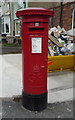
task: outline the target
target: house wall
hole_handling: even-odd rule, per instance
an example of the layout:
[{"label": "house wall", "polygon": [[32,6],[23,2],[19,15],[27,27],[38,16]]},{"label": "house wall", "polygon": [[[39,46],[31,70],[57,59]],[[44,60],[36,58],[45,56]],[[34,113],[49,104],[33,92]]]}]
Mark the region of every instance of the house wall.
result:
[{"label": "house wall", "polygon": [[[72,28],[72,13],[75,6],[73,5],[75,5],[75,1],[73,2],[64,4],[63,6],[62,17],[62,22],[61,20],[62,24],[62,27],[66,30],[68,30]],[[54,12],[53,22],[53,26],[57,26],[60,25],[60,6],[56,7],[53,8]]]},{"label": "house wall", "polygon": [[[41,7],[49,9],[54,10],[54,13],[53,22],[51,21],[50,27],[56,26],[60,25],[60,2],[38,2],[39,1],[37,0],[37,2],[30,2],[28,4],[29,7]],[[72,14],[73,10],[75,7],[75,0],[67,0],[65,3],[65,0],[63,0],[63,7],[62,18],[62,22],[61,20],[62,24],[62,27],[66,29],[64,30],[68,30],[72,28]]]},{"label": "house wall", "polygon": [[37,0],[37,2],[32,2],[28,2],[28,7],[37,7],[44,8],[48,9],[54,7],[54,6],[58,6],[59,4],[59,2],[46,2],[48,1],[44,2],[42,1],[38,2],[39,1]]},{"label": "house wall", "polygon": [[23,1],[19,2],[21,1],[19,0],[16,2],[16,0],[14,0],[13,7],[13,14],[14,18],[13,16],[14,23],[13,27],[14,25],[14,31],[13,32],[15,36],[21,35],[20,34],[20,18],[19,20],[16,16],[16,11],[23,9],[25,8],[23,7],[27,7],[26,6],[25,2],[21,2]]},{"label": "house wall", "polygon": [[1,3],[0,5],[0,35],[1,33]]},{"label": "house wall", "polygon": [[[11,31],[10,30],[12,30],[11,26],[10,21],[12,21],[10,20],[10,14],[11,14],[11,11],[10,11],[10,0],[9,1],[4,0],[1,2],[1,9],[0,10],[1,13],[0,13],[0,18],[1,18],[1,34],[9,34],[10,35],[11,34]],[[8,25],[9,28],[9,32],[6,32],[6,25]],[[4,30],[2,30],[2,28],[4,28]],[[2,20],[3,18],[4,20]],[[11,28],[11,29],[10,28]]]}]

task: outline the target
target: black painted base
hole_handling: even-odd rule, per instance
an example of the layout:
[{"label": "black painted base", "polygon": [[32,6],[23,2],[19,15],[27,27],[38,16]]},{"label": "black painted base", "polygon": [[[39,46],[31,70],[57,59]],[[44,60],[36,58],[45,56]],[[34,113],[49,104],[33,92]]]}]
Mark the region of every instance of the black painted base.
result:
[{"label": "black painted base", "polygon": [[32,111],[40,111],[46,108],[47,104],[47,93],[45,93],[38,95],[31,95],[27,94],[24,92],[22,92],[22,103],[25,108]]}]

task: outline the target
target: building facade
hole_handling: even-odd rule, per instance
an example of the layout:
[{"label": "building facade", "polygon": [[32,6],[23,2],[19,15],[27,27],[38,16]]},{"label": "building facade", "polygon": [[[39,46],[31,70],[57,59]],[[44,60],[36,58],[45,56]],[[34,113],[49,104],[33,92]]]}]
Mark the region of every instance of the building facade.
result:
[{"label": "building facade", "polygon": [[1,1],[0,4],[0,36],[1,34],[1,12],[2,14],[1,7]]},{"label": "building facade", "polygon": [[[69,30],[75,28],[75,0],[65,0],[67,1],[63,0],[60,0],[60,2],[52,2],[53,1],[51,0],[51,2],[38,2],[39,1],[37,0],[37,2],[30,2],[28,5],[30,7],[41,7],[49,9],[54,11],[54,16],[55,17],[51,18],[50,22],[51,21],[50,27],[57,27],[59,25],[65,29],[65,30]],[[62,1],[62,6],[61,4]]]},{"label": "building facade", "polygon": [[16,36],[20,35],[20,21],[16,16],[16,11],[19,10],[23,9],[27,7],[25,2],[20,1],[22,2],[19,1],[21,0],[13,0],[11,3],[11,0],[3,0],[1,4],[1,8],[0,6],[1,10],[0,9],[1,13],[1,18],[0,16],[1,20],[1,23],[0,21],[1,25],[1,34],[6,34],[10,36]]},{"label": "building facade", "polygon": [[[63,4],[62,5],[62,13],[61,13],[61,9],[60,6],[59,6],[52,8],[54,11],[53,25],[54,26],[56,26],[61,25],[65,30],[69,30],[75,28],[75,0],[74,2],[70,2]],[[61,16],[63,18],[60,18]],[[61,14],[62,14],[62,16],[60,15]]]},{"label": "building facade", "polygon": [[[17,10],[19,10],[29,7],[41,7],[49,9],[54,11],[54,17],[50,19],[51,25],[50,23],[50,27],[55,27],[59,25],[62,25],[63,28],[65,28],[65,30],[69,30],[73,28],[75,28],[75,0],[71,0],[71,2],[64,2],[64,0],[61,7],[61,3],[59,2],[38,2],[39,1],[35,2],[28,2],[28,0],[25,1],[21,0],[12,0],[12,3],[11,0],[3,0],[0,4],[0,27],[1,25],[0,29],[1,27],[0,32],[2,34],[6,34],[10,36],[20,36],[20,28],[21,24],[20,20],[16,17],[16,14],[15,14]],[[62,7],[62,9],[60,8]]]},{"label": "building facade", "polygon": [[10,6],[9,2],[3,1],[1,4],[1,34],[10,34]]}]

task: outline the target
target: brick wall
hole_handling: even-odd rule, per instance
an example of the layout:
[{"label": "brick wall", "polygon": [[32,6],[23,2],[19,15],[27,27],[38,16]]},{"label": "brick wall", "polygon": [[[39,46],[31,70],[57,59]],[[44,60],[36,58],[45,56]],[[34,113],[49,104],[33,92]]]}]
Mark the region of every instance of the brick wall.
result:
[{"label": "brick wall", "polygon": [[[73,10],[72,5],[75,4],[75,2],[71,3],[67,3],[63,5],[62,19],[62,27],[66,29],[64,30],[68,30],[72,28],[72,14]],[[53,26],[57,26],[60,25],[60,6],[53,8],[54,12],[53,22]]]}]

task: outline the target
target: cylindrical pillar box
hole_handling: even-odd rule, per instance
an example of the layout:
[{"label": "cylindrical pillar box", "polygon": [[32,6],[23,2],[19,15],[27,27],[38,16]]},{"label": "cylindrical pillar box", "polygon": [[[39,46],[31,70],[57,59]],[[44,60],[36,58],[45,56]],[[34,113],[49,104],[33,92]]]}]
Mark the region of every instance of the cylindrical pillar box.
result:
[{"label": "cylindrical pillar box", "polygon": [[47,71],[48,53],[48,24],[50,16],[54,16],[53,15],[54,12],[46,9],[40,8],[29,8],[19,11],[17,11],[16,16],[22,18],[22,48],[23,70],[23,87],[22,102],[24,107],[30,110],[37,111],[39,111],[45,109],[47,105]]}]

